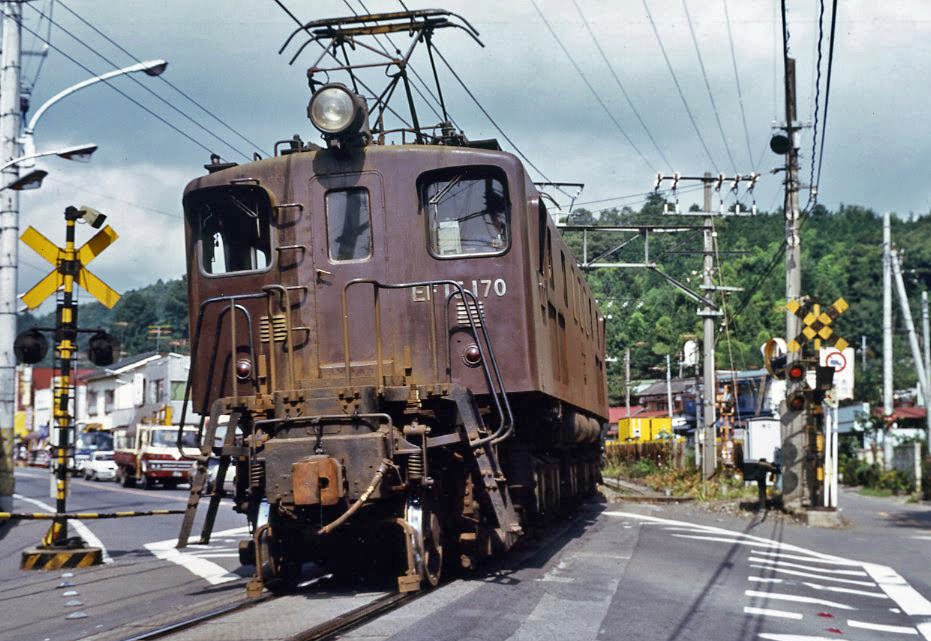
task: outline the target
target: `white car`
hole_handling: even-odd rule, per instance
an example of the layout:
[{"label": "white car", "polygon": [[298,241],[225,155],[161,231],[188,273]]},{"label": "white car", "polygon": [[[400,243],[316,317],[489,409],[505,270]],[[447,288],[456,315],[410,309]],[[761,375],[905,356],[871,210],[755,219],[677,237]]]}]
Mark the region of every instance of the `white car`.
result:
[{"label": "white car", "polygon": [[83,474],[85,479],[90,480],[114,480],[116,477],[117,466],[114,460],[114,455],[113,451],[97,451],[92,453],[89,461],[87,461],[83,467]]}]

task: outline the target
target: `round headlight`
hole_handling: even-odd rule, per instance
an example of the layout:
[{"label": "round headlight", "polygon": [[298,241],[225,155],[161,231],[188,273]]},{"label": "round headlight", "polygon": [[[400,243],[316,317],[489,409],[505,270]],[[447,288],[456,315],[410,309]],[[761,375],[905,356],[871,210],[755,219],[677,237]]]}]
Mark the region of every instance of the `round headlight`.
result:
[{"label": "round headlight", "polygon": [[356,106],[352,97],[346,89],[336,86],[330,86],[322,89],[313,96],[310,106],[310,118],[313,124],[324,133],[333,134],[340,133],[354,121]]}]

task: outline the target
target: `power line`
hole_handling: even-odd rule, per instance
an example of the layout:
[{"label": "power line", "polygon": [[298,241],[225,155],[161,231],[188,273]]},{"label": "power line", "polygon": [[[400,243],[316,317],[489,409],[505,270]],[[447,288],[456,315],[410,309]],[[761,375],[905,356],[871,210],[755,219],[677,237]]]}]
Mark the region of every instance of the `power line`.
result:
[{"label": "power line", "polygon": [[[193,124],[235,152],[251,161],[251,157],[199,122],[153,90],[147,85],[131,75],[127,77],[140,87]],[[73,33],[41,12],[39,8],[28,5],[42,16],[46,17],[50,23],[69,36],[115,69],[119,69],[120,65],[101,53],[95,48]]]},{"label": "power line", "polygon": [[714,115],[728,158],[732,165],[733,170],[737,173],[737,165],[734,159],[722,125],[719,113],[700,50],[691,17],[686,0],[682,0],[688,26],[699,64],[701,72],[713,110]]},{"label": "power line", "polygon": [[742,92],[739,76],[731,27],[731,23],[727,4],[727,0],[722,0],[723,2],[732,63],[735,78],[735,82],[745,139],[747,147],[748,157],[751,167],[755,172],[757,165],[753,163],[753,157]]},{"label": "power line", "polygon": [[[165,77],[163,74],[158,78],[187,100],[242,140],[254,148],[260,151],[266,156],[271,155],[258,144],[252,141],[207,108]],[[141,62],[137,57],[126,49],[97,27],[88,21],[75,11],[59,0],[59,4],[71,14],[125,54],[137,62]]]},{"label": "power line", "polygon": [[640,157],[646,165],[650,167],[653,171],[657,171],[655,165],[649,161],[636,145],[609,109],[594,87],[582,71],[580,67],[563,43],[540,9],[535,0],[530,0],[531,4],[550,33],[556,41],[562,51],[571,64],[607,115],[631,147]]},{"label": "power line", "polygon": [[828,110],[831,82],[836,26],[837,0],[833,0],[832,7],[832,11],[831,26],[829,38],[829,52],[827,70],[827,76],[825,92],[824,117],[822,125],[822,129],[820,147],[818,158],[818,167],[815,185],[820,185],[820,180],[822,164],[824,155],[824,145],[827,126]]},{"label": "power line", "polygon": [[818,140],[818,133],[821,83],[822,49],[824,30],[824,0],[820,0],[819,5],[817,53],[814,106],[813,112],[813,129],[811,149],[809,185],[809,195],[805,210],[809,211],[817,201],[817,195],[818,187],[815,182],[816,164],[816,152]]},{"label": "power line", "polygon": [[663,56],[667,67],[672,77],[680,98],[696,134],[708,159],[713,167],[717,170],[718,165],[713,158],[697,124],[683,92],[682,88],[672,66],[651,12],[647,4],[646,0],[642,0],[643,5]]},{"label": "power line", "polygon": [[656,151],[666,165],[670,166],[671,164],[657,143],[633,102],[610,61],[606,55],[589,23],[576,0],[572,0],[573,4],[582,20],[598,51],[623,95],[629,106],[643,128]]},{"label": "power line", "polygon": [[520,157],[543,178],[546,182],[552,182],[517,146],[505,132],[500,127],[478,100],[458,74],[452,67],[440,50],[434,47],[434,51],[463,89],[499,133],[513,148],[516,154]]},{"label": "power line", "polygon": [[[174,131],[187,139],[199,147],[211,154],[215,154],[214,151],[155,112],[116,86],[108,79],[103,81],[106,85]],[[76,59],[24,24],[21,24],[23,29],[35,35],[52,49],[85,71],[93,76],[100,75]]]}]

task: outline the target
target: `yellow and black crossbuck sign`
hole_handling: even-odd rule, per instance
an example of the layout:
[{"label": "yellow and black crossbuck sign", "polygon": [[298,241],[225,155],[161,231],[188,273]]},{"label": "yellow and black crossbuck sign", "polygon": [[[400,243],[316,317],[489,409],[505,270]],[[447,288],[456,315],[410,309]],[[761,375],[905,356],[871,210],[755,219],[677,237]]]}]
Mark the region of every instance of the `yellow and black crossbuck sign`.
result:
[{"label": "yellow and black crossbuck sign", "polygon": [[69,268],[77,283],[108,308],[112,308],[120,299],[120,295],[85,267],[118,238],[117,234],[108,224],[81,247],[70,251],[60,248],[34,228],[29,226],[22,235],[21,240],[56,268],[31,289],[20,297],[29,309],[34,309],[63,285],[65,274]]},{"label": "yellow and black crossbuck sign", "polygon": [[791,352],[799,351],[805,342],[814,339],[815,349],[820,350],[822,339],[828,345],[841,351],[848,346],[847,341],[835,333],[830,324],[850,306],[843,298],[838,298],[832,305],[823,310],[818,303],[800,303],[793,298],[788,301],[786,308],[800,319],[804,326],[799,335],[789,341],[786,346]]}]

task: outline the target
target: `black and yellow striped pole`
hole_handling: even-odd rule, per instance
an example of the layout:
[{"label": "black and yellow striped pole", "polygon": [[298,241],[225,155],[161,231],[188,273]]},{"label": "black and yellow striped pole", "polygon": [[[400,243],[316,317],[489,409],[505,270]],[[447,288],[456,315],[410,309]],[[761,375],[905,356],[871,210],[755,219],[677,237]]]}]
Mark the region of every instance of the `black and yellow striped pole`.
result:
[{"label": "black and yellow striped pole", "polygon": [[[73,362],[76,349],[77,325],[77,307],[74,300],[74,285],[81,266],[77,259],[75,247],[75,224],[81,214],[77,208],[69,207],[65,210],[66,232],[65,245],[58,261],[58,270],[62,278],[63,290],[62,298],[57,307],[56,340],[56,354],[59,372],[55,379],[53,406],[53,419],[58,431],[58,436],[55,454],[56,467],[55,472],[56,513],[63,514],[67,511],[68,454],[74,427],[70,406],[73,372]],[[67,519],[55,519],[41,541],[44,546],[63,545],[67,539]]]}]

